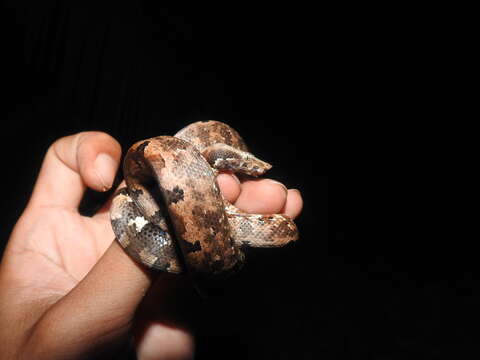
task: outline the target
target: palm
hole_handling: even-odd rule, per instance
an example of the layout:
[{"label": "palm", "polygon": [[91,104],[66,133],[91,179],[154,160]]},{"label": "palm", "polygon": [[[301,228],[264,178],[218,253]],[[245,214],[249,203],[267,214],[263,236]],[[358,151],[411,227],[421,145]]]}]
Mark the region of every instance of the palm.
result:
[{"label": "palm", "polygon": [[82,216],[77,211],[59,207],[27,210],[16,226],[11,242],[11,251],[17,254],[12,260],[24,265],[17,267],[17,278],[21,287],[28,286],[30,294],[35,294],[36,299],[40,295],[39,291],[47,296],[52,294],[52,290],[56,295],[65,295],[83,278],[99,259],[111,242],[114,236],[110,226],[107,214],[101,213],[91,218]]}]

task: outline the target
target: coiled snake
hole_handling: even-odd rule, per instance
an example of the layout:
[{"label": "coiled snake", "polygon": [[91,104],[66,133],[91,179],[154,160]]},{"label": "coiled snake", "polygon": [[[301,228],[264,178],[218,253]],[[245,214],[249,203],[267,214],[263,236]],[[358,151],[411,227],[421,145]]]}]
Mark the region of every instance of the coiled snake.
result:
[{"label": "coiled snake", "polygon": [[188,272],[200,276],[208,277],[236,272],[244,262],[243,247],[279,247],[298,239],[297,227],[291,219],[286,216],[278,214],[267,215],[249,214],[241,211],[224,199],[215,180],[218,170],[226,170],[258,177],[272,167],[252,155],[238,133],[228,125],[217,121],[194,122],[180,131],[174,136],[160,136],[137,142],[127,152],[123,165],[126,186],[118,191],[113,199],[110,214],[112,226],[117,240],[129,255],[148,267],[172,273]]}]

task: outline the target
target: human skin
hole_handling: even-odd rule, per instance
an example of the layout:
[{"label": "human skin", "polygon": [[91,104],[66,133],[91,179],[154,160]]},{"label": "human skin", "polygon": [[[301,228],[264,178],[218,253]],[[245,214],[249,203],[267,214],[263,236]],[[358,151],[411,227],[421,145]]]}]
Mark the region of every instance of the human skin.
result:
[{"label": "human skin", "polygon": [[[0,329],[1,359],[85,359],[95,354],[107,354],[134,335],[138,359],[188,359],[193,357],[195,345],[182,302],[192,291],[192,285],[185,277],[153,272],[134,262],[114,240],[108,213],[109,201],[92,218],[79,215],[78,207],[86,187],[99,191],[106,191],[111,187],[121,154],[121,148],[117,141],[108,134],[100,132],[83,132],[56,140],[47,151],[30,200],[14,228],[0,263]],[[242,210],[253,213],[282,213],[294,218],[301,214],[302,200],[299,190],[285,188],[282,184],[269,179],[250,180],[240,183],[234,175],[222,173],[217,178],[221,191],[226,198]]]}]

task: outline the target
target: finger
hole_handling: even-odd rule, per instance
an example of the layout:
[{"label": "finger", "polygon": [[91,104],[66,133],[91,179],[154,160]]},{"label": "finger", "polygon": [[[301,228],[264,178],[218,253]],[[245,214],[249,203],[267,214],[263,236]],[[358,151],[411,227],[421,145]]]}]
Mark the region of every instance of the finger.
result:
[{"label": "finger", "polygon": [[247,180],[241,184],[241,192],[234,204],[235,206],[244,211],[249,213],[266,214],[279,213],[285,206],[287,198],[287,190],[284,185],[274,180],[268,179],[257,179],[253,180]]},{"label": "finger", "polygon": [[302,210],[303,206],[303,200],[300,191],[296,189],[289,189],[287,193],[287,198],[284,206],[281,212],[283,214],[288,216],[292,219],[294,219],[299,216]]},{"label": "finger", "polygon": [[234,203],[237,199],[241,192],[240,181],[233,173],[220,173],[217,177],[217,181],[223,195],[228,202]]},{"label": "finger", "polygon": [[121,148],[117,141],[108,134],[100,132],[83,132],[64,137],[54,142],[49,148],[45,157],[31,198],[30,205],[39,206],[56,206],[76,208],[79,204],[86,186],[98,191],[106,191],[111,187],[121,154]]},{"label": "finger", "polygon": [[[114,241],[99,261],[77,286],[48,310],[34,328],[30,338],[28,353],[33,353],[35,359],[55,359],[51,354],[68,354],[68,358],[85,358],[102,350],[110,348],[128,336],[136,309],[154,279],[154,275],[128,257],[118,243]],[[191,336],[187,332],[175,329],[173,325],[169,324],[172,330],[169,334],[167,325],[165,330],[166,336],[172,341],[181,343],[183,338]]]}]

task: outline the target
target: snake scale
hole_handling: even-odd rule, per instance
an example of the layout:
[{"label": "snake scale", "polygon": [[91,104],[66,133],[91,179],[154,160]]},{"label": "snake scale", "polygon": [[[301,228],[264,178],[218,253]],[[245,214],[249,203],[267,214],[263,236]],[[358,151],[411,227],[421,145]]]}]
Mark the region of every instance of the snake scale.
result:
[{"label": "snake scale", "polygon": [[298,239],[297,227],[289,217],[280,214],[262,215],[242,212],[223,198],[216,180],[217,171],[225,170],[256,177],[264,174],[272,166],[252,155],[237,131],[224,123],[212,120],[192,123],[172,136],[158,136],[135,143],[127,152],[123,165],[126,187],[119,189],[113,199],[110,215],[113,230],[118,241],[129,255],[147,267],[172,273],[188,272],[197,276],[209,277],[233,273],[240,269],[244,261],[243,247],[279,247]]}]

